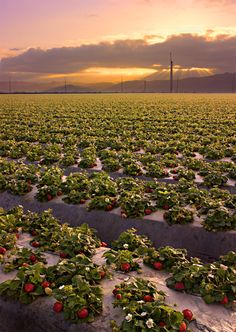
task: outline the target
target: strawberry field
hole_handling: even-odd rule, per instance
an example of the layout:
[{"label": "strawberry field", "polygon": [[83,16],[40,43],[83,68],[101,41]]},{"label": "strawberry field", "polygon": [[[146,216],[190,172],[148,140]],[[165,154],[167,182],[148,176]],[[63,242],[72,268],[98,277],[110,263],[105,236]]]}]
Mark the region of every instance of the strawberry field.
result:
[{"label": "strawberry field", "polygon": [[[2,305],[8,307],[10,298],[30,306],[43,300],[55,315],[52,320],[59,316],[65,330],[74,331],[72,323],[81,324],[81,332],[96,328],[97,321],[102,331],[125,332],[153,331],[168,332],[202,331],[219,332],[235,332],[236,322],[233,317],[236,301],[236,209],[236,97],[232,95],[138,95],[64,95],[0,96],[1,130],[0,135],[0,259],[2,266],[0,290]],[[202,305],[209,312],[204,316],[199,309]],[[110,319],[104,323],[104,315]],[[225,326],[221,324],[222,319],[226,321]],[[215,323],[209,321],[213,316]],[[187,304],[182,309],[181,303]]]}]

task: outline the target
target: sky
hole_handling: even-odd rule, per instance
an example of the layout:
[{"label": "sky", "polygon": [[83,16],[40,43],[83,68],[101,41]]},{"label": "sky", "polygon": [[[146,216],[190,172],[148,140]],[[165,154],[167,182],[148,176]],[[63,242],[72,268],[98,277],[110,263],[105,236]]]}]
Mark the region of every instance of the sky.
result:
[{"label": "sky", "polygon": [[113,82],[132,79],[141,79],[150,75],[155,78],[164,78],[168,77],[169,53],[173,54],[175,70],[179,77],[208,75],[216,73],[236,72],[236,0],[128,0],[124,1],[108,0],[0,0],[0,81],[11,79],[16,80],[46,81],[65,80],[80,83],[105,82]]}]

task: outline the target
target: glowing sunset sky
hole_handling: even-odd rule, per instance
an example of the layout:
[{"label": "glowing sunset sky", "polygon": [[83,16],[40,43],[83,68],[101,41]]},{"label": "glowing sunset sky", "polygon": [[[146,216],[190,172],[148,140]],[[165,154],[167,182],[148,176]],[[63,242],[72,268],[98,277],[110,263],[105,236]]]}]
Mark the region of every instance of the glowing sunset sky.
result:
[{"label": "glowing sunset sky", "polygon": [[74,82],[119,81],[121,76],[125,79],[141,78],[159,72],[160,78],[164,77],[168,66],[170,50],[174,53],[176,67],[183,76],[196,74],[205,75],[213,73],[236,72],[236,0],[129,0],[125,1],[109,0],[0,0],[0,81],[6,79],[10,76],[17,80],[59,80],[65,77]]}]

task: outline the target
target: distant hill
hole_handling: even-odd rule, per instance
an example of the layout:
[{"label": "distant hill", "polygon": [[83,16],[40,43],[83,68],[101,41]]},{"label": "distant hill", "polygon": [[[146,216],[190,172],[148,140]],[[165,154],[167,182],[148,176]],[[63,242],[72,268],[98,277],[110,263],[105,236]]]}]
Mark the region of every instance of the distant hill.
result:
[{"label": "distant hill", "polygon": [[[236,92],[236,73],[226,73],[222,74],[218,74],[210,76],[185,78],[180,80],[174,80],[173,85],[173,92],[201,93],[223,93]],[[150,76],[143,80],[127,81],[123,82],[123,92],[131,93],[134,92],[169,92],[169,80],[149,80]],[[11,82],[12,92],[22,92],[61,93],[65,93],[65,86],[63,85],[58,86],[58,83],[54,82],[45,83],[23,82],[16,81],[18,82]],[[117,84],[109,83],[95,83],[93,84],[68,84],[66,88],[66,93],[80,93],[105,92],[109,93],[116,92],[121,92],[122,88],[121,83]],[[9,82],[0,82],[0,92],[9,92]]]},{"label": "distant hill", "polygon": [[[218,92],[236,92],[236,73],[226,73],[222,74],[218,74],[210,76],[186,78],[178,81],[174,80],[173,84],[173,88],[174,92],[205,92],[209,93]],[[123,82],[123,91],[126,92],[169,92],[169,87],[170,85],[169,80],[154,80],[150,81],[146,80],[146,84],[143,80],[138,80],[134,81],[129,81]],[[121,84],[117,84],[112,86],[105,91],[109,92],[121,92]]]}]

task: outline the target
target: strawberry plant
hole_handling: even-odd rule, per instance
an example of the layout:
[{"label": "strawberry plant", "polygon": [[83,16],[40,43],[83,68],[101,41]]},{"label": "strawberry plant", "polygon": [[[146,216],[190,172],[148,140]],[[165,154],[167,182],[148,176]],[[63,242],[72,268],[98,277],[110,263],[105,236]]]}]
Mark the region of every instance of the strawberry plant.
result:
[{"label": "strawberry plant", "polygon": [[0,284],[0,293],[3,297],[7,297],[13,298],[18,300],[24,304],[28,304],[35,300],[38,297],[46,294],[44,287],[42,285],[44,279],[43,275],[45,274],[45,267],[42,263],[38,263],[31,266],[23,267],[19,270],[15,278],[16,279],[8,280]]},{"label": "strawberry plant", "polygon": [[137,253],[138,256],[144,254],[148,247],[152,246],[152,242],[145,236],[136,234],[137,230],[133,228],[121,233],[119,237],[116,241],[113,241],[111,245],[112,249],[117,251],[126,249],[134,253]]},{"label": "strawberry plant", "polygon": [[185,224],[193,222],[194,218],[193,215],[193,211],[183,207],[175,206],[164,213],[164,219],[170,224]]},{"label": "strawberry plant", "polygon": [[115,296],[114,307],[122,307],[125,317],[120,326],[114,321],[111,322],[112,332],[137,331],[143,332],[152,331],[159,331],[164,330],[168,332],[181,331],[180,328],[184,326],[186,331],[189,324],[189,320],[185,318],[186,312],[185,314],[178,311],[165,304],[165,295],[162,291],[158,291],[153,283],[140,279],[134,279],[133,282],[122,283],[116,286],[113,292]]},{"label": "strawberry plant", "polygon": [[146,252],[146,254],[143,259],[144,264],[145,264],[155,269],[160,270],[164,269],[168,271],[171,271],[172,267],[179,263],[183,262],[187,262],[187,251],[184,249],[176,249],[172,247],[168,246],[164,247],[162,247],[157,250],[154,248],[148,248]]},{"label": "strawberry plant", "polygon": [[62,304],[62,309],[65,319],[70,320],[76,323],[83,322],[92,322],[97,315],[101,314],[102,310],[102,294],[101,290],[99,286],[92,286],[82,277],[78,275],[72,278],[72,283],[69,285],[62,286],[55,290],[54,290],[53,294],[57,301]]},{"label": "strawberry plant", "polygon": [[110,250],[106,252],[102,255],[105,257],[107,265],[111,265],[117,270],[119,270],[124,272],[127,273],[131,271],[139,271],[140,267],[137,261],[136,260],[136,255],[132,252],[128,250],[120,250],[116,251],[114,250]]},{"label": "strawberry plant", "polygon": [[36,250],[37,251],[32,251],[31,249],[25,248],[16,248],[10,252],[5,258],[4,256],[3,268],[4,272],[8,273],[15,269],[19,269],[20,267],[25,266],[33,265],[39,262],[46,264],[46,260],[40,251]]}]

